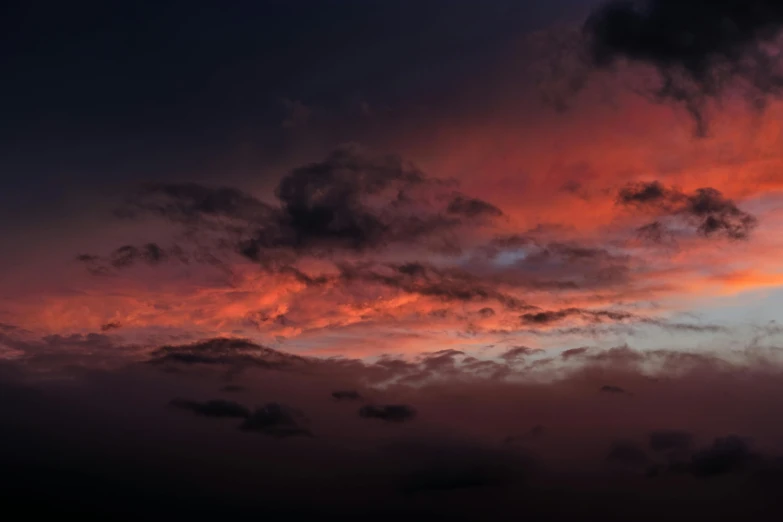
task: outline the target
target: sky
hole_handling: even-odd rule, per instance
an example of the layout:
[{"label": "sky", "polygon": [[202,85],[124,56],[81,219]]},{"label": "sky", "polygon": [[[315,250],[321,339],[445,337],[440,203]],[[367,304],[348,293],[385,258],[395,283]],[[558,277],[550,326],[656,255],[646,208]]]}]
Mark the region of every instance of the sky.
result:
[{"label": "sky", "polygon": [[456,520],[657,520],[675,511],[689,520],[777,519],[773,489],[783,476],[781,309],[783,305],[783,173],[783,73],[779,57],[783,3],[775,0],[674,1],[273,0],[222,2],[172,0],[124,2],[11,2],[0,8],[0,180],[0,410],[0,454],[11,463],[0,490],[48,515],[70,513],[103,520],[186,519],[245,516]]}]

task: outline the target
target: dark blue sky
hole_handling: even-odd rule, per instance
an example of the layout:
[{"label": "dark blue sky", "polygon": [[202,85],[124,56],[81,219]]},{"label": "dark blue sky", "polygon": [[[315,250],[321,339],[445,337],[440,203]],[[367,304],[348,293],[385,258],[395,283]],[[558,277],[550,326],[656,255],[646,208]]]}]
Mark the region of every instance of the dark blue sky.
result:
[{"label": "dark blue sky", "polygon": [[214,161],[240,142],[259,143],[260,154],[274,155],[284,146],[285,135],[280,126],[286,115],[283,98],[328,109],[364,102],[372,106],[427,105],[453,93],[460,84],[481,74],[515,37],[558,20],[578,19],[589,0],[524,1],[496,0],[491,2],[432,0],[370,1],[349,0],[183,1],[142,1],[126,2],[13,2],[4,4],[0,18],[2,82],[0,88],[0,174],[5,187],[0,203],[5,212],[16,213],[39,203],[52,210],[63,190],[143,177],[179,176]]}]

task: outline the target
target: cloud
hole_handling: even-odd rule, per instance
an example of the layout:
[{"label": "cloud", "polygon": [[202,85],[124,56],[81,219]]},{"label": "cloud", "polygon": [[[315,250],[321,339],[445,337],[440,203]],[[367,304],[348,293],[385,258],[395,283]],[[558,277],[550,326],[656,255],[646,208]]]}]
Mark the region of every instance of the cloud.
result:
[{"label": "cloud", "polygon": [[131,216],[149,212],[174,221],[220,234],[222,243],[233,244],[234,250],[246,258],[265,263],[282,252],[309,254],[376,250],[398,243],[420,243],[428,247],[453,248],[458,239],[455,232],[462,228],[481,225],[487,219],[501,216],[502,212],[490,203],[464,195],[452,188],[450,182],[428,176],[416,167],[395,156],[373,156],[353,145],[336,149],[324,160],[295,168],[282,178],[275,191],[277,205],[270,205],[251,195],[231,187],[210,187],[193,184],[151,184],[128,200],[120,215]]},{"label": "cloud", "polygon": [[[523,288],[537,290],[541,289],[571,291],[617,286],[630,283],[632,257],[626,253],[615,249],[610,250],[604,245],[586,245],[573,241],[562,241],[544,240],[531,233],[496,236],[476,252],[473,261],[476,267]],[[514,261],[497,266],[497,262],[507,256],[513,256]]]},{"label": "cloud", "polygon": [[524,324],[533,325],[548,325],[559,322],[572,317],[580,318],[588,321],[597,323],[607,321],[623,321],[636,318],[632,314],[623,312],[616,312],[604,310],[593,311],[574,308],[563,309],[563,310],[528,313],[522,315],[521,319]]},{"label": "cloud", "polygon": [[358,392],[354,390],[340,390],[332,392],[331,396],[338,401],[342,401],[346,400],[351,401],[361,400],[362,396]]},{"label": "cloud", "polygon": [[502,216],[503,212],[497,207],[477,198],[470,198],[460,195],[456,195],[448,205],[447,212],[472,218],[483,216],[498,217]]},{"label": "cloud", "polygon": [[657,181],[646,183],[637,183],[624,187],[619,193],[618,198],[618,202],[626,205],[635,204],[640,205],[670,203],[672,199],[680,199],[681,195],[664,187],[661,183]]},{"label": "cloud", "polygon": [[150,266],[158,266],[168,261],[175,260],[187,264],[189,259],[185,252],[177,245],[165,249],[156,243],[147,243],[140,246],[132,245],[125,245],[114,250],[106,257],[88,254],[77,255],[77,261],[83,263],[89,272],[94,275],[107,275],[117,270],[127,269],[140,263]]},{"label": "cloud", "polygon": [[445,302],[480,302],[495,301],[510,310],[521,310],[535,308],[514,296],[497,289],[497,285],[492,282],[455,267],[440,268],[428,263],[412,262],[401,264],[388,264],[376,267],[344,264],[340,267],[340,279],[346,283],[357,282],[378,284],[407,293],[436,298]]},{"label": "cloud", "polygon": [[112,253],[111,258],[111,264],[118,268],[128,266],[140,260],[142,260],[150,264],[156,264],[165,259],[166,255],[162,248],[154,243],[149,243],[140,248],[132,245],[127,245],[119,248]]},{"label": "cloud", "polygon": [[710,446],[693,454],[689,469],[696,477],[704,478],[744,471],[757,457],[751,450],[749,440],[735,435],[716,438]]},{"label": "cloud", "polygon": [[304,358],[272,349],[242,338],[214,338],[187,344],[161,346],[150,353],[150,357],[147,362],[151,364],[216,365],[223,365],[240,367],[249,366],[255,366],[272,369],[286,369],[307,363]]},{"label": "cloud", "polygon": [[528,356],[535,354],[542,350],[530,348],[525,346],[517,346],[509,349],[501,355],[501,358],[509,362],[514,362],[523,359]]},{"label": "cloud", "polygon": [[307,420],[300,411],[278,403],[269,403],[255,409],[245,420],[241,425],[240,429],[247,432],[255,432],[274,437],[283,438],[298,436],[312,436],[312,434],[306,426]]},{"label": "cloud", "polygon": [[18,327],[14,325],[4,323],[0,323],[0,332],[15,332],[20,329]]},{"label": "cloud", "polygon": [[582,356],[588,352],[589,348],[585,347],[579,347],[581,348],[576,348],[565,350],[561,355],[561,359],[568,359]]},{"label": "cloud", "polygon": [[706,113],[707,100],[721,97],[729,88],[741,88],[759,107],[770,96],[778,96],[783,88],[783,75],[777,55],[774,51],[783,22],[783,6],[776,0],[732,0],[718,1],[704,0],[681,2],[674,0],[652,0],[644,2],[612,0],[593,12],[585,25],[593,63],[599,67],[609,67],[622,58],[654,67],[660,75],[661,83],[655,94],[661,99],[682,103],[695,119],[698,131],[703,134],[707,130]]},{"label": "cloud", "polygon": [[615,394],[624,394],[629,393],[623,388],[618,386],[612,385],[603,385],[599,391],[604,393]]},{"label": "cloud", "polygon": [[[617,200],[618,204],[636,208],[670,218],[675,226],[683,226],[694,227],[696,232],[703,237],[722,236],[732,239],[746,239],[757,226],[757,218],[737,207],[733,201],[726,198],[718,190],[711,188],[700,188],[689,195],[677,189],[664,187],[659,181],[630,184],[620,190]],[[659,220],[640,228],[639,233],[648,239],[661,240],[665,233],[665,227]]]},{"label": "cloud", "polygon": [[105,331],[104,332],[118,329],[122,328],[122,323],[118,322],[111,322],[107,323],[104,323],[101,327],[101,331]]},{"label": "cloud", "polygon": [[479,310],[478,314],[483,317],[486,318],[492,317],[496,315],[496,313],[494,309],[490,307],[486,307]]},{"label": "cloud", "polygon": [[638,238],[644,241],[648,241],[654,243],[664,243],[673,238],[673,233],[666,228],[660,221],[655,221],[642,226],[637,229]]},{"label": "cloud", "polygon": [[218,399],[205,402],[199,402],[182,399],[173,399],[169,404],[174,407],[191,411],[200,416],[222,418],[248,418],[251,414],[250,410],[243,405],[233,401],[229,401]]},{"label": "cloud", "polygon": [[239,223],[271,217],[273,208],[252,196],[232,187],[208,187],[194,182],[175,184],[150,183],[141,187],[137,193],[128,198],[125,205],[117,211],[122,217],[134,217],[139,213],[150,213],[179,222],[192,224],[197,222],[203,224],[212,223],[223,219]]},{"label": "cloud", "polygon": [[359,409],[359,416],[364,418],[375,419],[380,419],[389,422],[395,422],[399,423],[411,420],[415,417],[416,411],[411,407],[407,405],[365,405]]}]

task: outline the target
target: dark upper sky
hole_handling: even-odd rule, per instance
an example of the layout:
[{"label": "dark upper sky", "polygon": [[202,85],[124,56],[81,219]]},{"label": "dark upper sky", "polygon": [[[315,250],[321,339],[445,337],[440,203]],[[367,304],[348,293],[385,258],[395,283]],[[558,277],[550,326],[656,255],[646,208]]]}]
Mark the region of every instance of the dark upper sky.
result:
[{"label": "dark upper sky", "polygon": [[[362,102],[374,105],[411,104],[444,96],[489,61],[514,37],[564,18],[579,17],[574,7],[587,2],[574,0],[547,2],[497,0],[489,3],[461,0],[345,1],[323,0],[209,2],[205,1],[144,1],[128,2],[12,2],[4,6],[1,18],[3,80],[0,90],[2,165],[3,181],[20,190],[52,181],[53,168],[62,182],[64,170],[76,181],[85,181],[103,169],[122,177],[141,168],[160,174],[177,166],[195,164],[239,138],[271,142],[280,139],[280,125],[285,117],[284,99],[327,108]],[[120,156],[125,166],[115,165]]]}]

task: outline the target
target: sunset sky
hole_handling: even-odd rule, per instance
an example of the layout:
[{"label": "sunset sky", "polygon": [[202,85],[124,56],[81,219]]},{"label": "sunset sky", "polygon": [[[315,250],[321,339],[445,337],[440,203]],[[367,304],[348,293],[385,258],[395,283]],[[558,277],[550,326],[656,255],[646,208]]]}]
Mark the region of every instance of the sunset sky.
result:
[{"label": "sunset sky", "polygon": [[[780,416],[783,267],[783,75],[778,58],[783,2],[769,0],[618,3],[599,0],[325,0],[194,1],[14,2],[0,11],[0,174],[0,386],[15,398],[6,408],[22,427],[1,432],[9,440],[30,440],[30,452],[93,441],[135,425],[97,454],[151,456],[174,441],[204,458],[204,481],[216,496],[254,487],[255,475],[214,486],[214,469],[235,469],[232,459],[291,459],[288,475],[268,491],[300,491],[314,514],[322,501],[337,513],[345,506],[320,489],[335,461],[368,453],[353,473],[370,477],[393,474],[375,443],[426,444],[406,456],[443,451],[487,463],[486,444],[542,436],[543,447],[497,458],[544,461],[546,491],[587,491],[581,477],[616,457],[633,470],[635,450],[619,443],[666,428],[696,439],[689,469],[699,482],[699,459],[734,436],[754,439],[753,455],[774,455],[777,481],[783,474],[783,423],[764,419]],[[702,510],[699,498],[714,498],[734,483],[698,484],[681,504],[701,514],[736,513],[728,508]],[[242,434],[199,417],[244,418],[241,430],[270,434],[256,447]],[[71,409],[89,425],[83,436],[50,431]],[[641,499],[661,499],[672,485],[632,486]],[[610,475],[589,495],[623,495]],[[414,507],[451,520],[435,498]],[[44,462],[53,485],[69,469]],[[370,481],[359,488],[372,498],[386,486]],[[749,496],[724,500],[746,515]],[[178,457],[148,466],[181,470]],[[286,420],[280,426],[240,403]],[[498,499],[482,489],[475,505]]]}]

